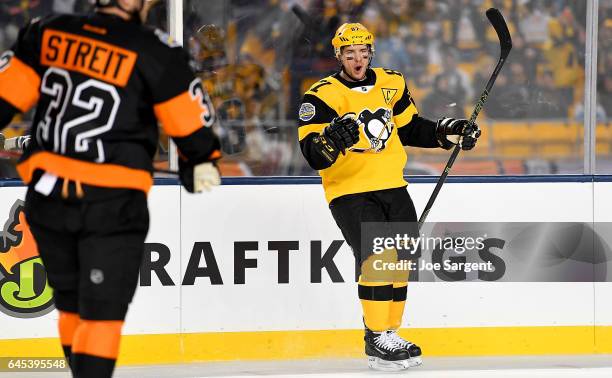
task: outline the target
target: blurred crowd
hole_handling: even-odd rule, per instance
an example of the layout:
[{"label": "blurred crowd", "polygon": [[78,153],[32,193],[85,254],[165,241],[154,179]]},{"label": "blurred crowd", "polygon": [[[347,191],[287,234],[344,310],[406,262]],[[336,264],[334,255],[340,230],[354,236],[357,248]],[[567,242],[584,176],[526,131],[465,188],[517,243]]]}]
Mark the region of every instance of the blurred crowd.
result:
[{"label": "blurred crowd", "polygon": [[[264,69],[261,74],[282,77],[283,71],[288,68],[291,96],[285,104],[289,118],[295,118],[295,108],[304,89],[313,81],[337,68],[329,42],[336,28],[344,22],[357,21],[367,26],[376,36],[376,56],[373,64],[398,70],[404,73],[423,113],[430,116],[464,114],[464,108],[474,102],[474,96],[479,95],[498,57],[498,39],[484,16],[484,11],[491,6],[500,9],[506,18],[513,37],[514,48],[506,67],[499,76],[495,90],[497,95],[487,105],[486,112],[490,117],[498,119],[545,118],[566,118],[574,116],[575,108],[583,100],[586,6],[585,1],[549,0],[331,0],[289,1],[272,0],[268,1],[232,1],[230,13],[243,16],[233,22],[231,15],[227,26],[237,35],[228,46],[236,60],[254,62]],[[610,8],[608,0],[602,2],[602,21]],[[606,57],[601,58],[601,72],[606,73]],[[609,28],[603,20],[602,41]],[[600,47],[602,54],[607,55],[611,50]]]},{"label": "blurred crowd", "polygon": [[[499,43],[495,33],[483,14],[490,7],[501,9],[513,38],[513,50],[497,81],[480,120],[521,123],[536,120],[558,120],[581,123],[584,116],[584,74],[586,35],[586,1],[580,0],[299,0],[184,0],[184,44],[192,55],[194,68],[201,77],[216,106],[219,121],[215,127],[222,138],[226,159],[224,170],[226,175],[294,175],[313,174],[300,155],[297,143],[296,119],[301,97],[312,83],[339,69],[330,42],[336,28],[345,22],[362,22],[376,35],[374,64],[403,72],[421,114],[431,118],[443,116],[462,117],[469,115],[498,58]],[[7,48],[14,41],[19,27],[32,17],[53,12],[81,12],[89,7],[87,0],[0,0],[0,47]],[[612,0],[600,0],[599,15],[597,120],[603,124],[612,118]],[[167,0],[149,0],[147,4],[149,24],[163,28],[167,26]],[[160,157],[164,158],[167,143],[162,143]]]},{"label": "blurred crowd", "polygon": [[71,13],[80,12],[89,7],[88,0],[0,0],[0,48],[3,51],[10,47],[16,39],[20,27],[33,18],[50,14],[53,12],[58,13]]},{"label": "blurred crowd", "polygon": [[[512,35],[514,48],[494,87],[481,119],[522,122],[537,120],[558,120],[582,122],[584,115],[584,74],[586,35],[586,2],[574,0],[274,0],[235,0],[223,3],[223,23],[214,25],[214,43],[197,30],[188,31],[194,56],[204,63],[201,71],[222,112],[220,125],[240,125],[236,127],[223,127],[221,132],[230,138],[228,151],[237,154],[236,160],[247,164],[251,174],[308,174],[308,167],[301,166],[295,143],[295,121],[302,94],[313,82],[339,69],[329,42],[336,28],[344,22],[362,22],[376,35],[374,64],[403,72],[421,113],[432,118],[443,116],[466,117],[482,91],[499,56],[499,43],[495,33],[484,16],[485,10],[494,6],[502,11]],[[600,11],[597,121],[606,122],[612,115],[612,48],[612,0],[600,0]],[[236,107],[233,118],[224,110]],[[209,25],[207,31],[210,36],[213,27]]]}]

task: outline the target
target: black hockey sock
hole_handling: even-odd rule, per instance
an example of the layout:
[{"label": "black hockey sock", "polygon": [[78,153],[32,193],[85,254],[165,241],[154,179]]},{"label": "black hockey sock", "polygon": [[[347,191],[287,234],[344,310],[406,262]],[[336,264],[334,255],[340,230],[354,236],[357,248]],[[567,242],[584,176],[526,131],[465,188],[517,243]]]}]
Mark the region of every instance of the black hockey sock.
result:
[{"label": "black hockey sock", "polygon": [[393,287],[391,283],[373,282],[364,282],[360,281],[358,286],[359,292],[359,297],[363,308],[364,320],[366,327],[371,330],[381,332],[389,329],[390,308],[392,301]]}]

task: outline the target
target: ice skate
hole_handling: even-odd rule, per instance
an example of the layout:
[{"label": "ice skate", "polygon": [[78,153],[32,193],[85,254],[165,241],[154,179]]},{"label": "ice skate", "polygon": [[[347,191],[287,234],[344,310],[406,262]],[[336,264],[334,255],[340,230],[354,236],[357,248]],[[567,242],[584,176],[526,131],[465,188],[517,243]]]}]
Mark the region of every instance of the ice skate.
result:
[{"label": "ice skate", "polygon": [[410,356],[409,360],[410,364],[410,367],[418,366],[422,364],[421,353],[422,355],[421,348],[415,344],[404,339],[403,339],[395,329],[387,330],[389,337],[393,340],[402,348],[408,352]]},{"label": "ice skate", "polygon": [[400,346],[400,344],[392,337],[388,331],[380,332],[375,332],[366,328],[365,333],[365,352],[368,357],[368,366],[374,370],[387,371],[399,371],[407,369],[411,366],[410,361],[410,355],[408,351]]}]

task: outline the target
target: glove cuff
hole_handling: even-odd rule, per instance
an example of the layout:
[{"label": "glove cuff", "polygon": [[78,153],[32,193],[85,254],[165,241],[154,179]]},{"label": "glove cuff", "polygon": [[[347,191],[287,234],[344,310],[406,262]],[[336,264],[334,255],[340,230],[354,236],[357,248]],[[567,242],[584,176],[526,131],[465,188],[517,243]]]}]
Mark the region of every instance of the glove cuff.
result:
[{"label": "glove cuff", "polygon": [[440,147],[446,150],[449,150],[454,147],[455,144],[448,140],[446,136],[447,134],[447,129],[449,118],[438,119],[436,126],[436,138],[438,143]]},{"label": "glove cuff", "polygon": [[319,135],[314,137],[312,141],[318,152],[330,163],[334,163],[338,157],[340,152],[331,139],[326,136],[325,130]]}]

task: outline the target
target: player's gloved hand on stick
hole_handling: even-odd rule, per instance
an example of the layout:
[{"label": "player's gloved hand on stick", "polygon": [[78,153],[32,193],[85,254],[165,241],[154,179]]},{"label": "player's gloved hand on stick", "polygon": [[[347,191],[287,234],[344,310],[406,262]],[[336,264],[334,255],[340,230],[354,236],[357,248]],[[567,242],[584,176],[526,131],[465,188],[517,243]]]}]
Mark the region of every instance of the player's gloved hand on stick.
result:
[{"label": "player's gloved hand on stick", "polygon": [[4,149],[7,150],[17,150],[22,151],[26,149],[29,144],[31,139],[31,135],[23,135],[25,136],[21,136],[7,139],[4,142]]},{"label": "player's gloved hand on stick", "polygon": [[4,135],[0,133],[0,150],[9,150],[7,151],[16,150],[24,150],[28,145],[31,139],[30,135],[26,135],[12,138],[6,139]]},{"label": "player's gloved hand on stick", "polygon": [[345,150],[351,147],[359,141],[359,125],[354,113],[346,113],[341,117],[337,117],[333,119],[329,126],[325,127],[323,131],[323,137],[339,151],[345,154]]},{"label": "player's gloved hand on stick", "polygon": [[441,147],[448,150],[460,143],[462,150],[470,150],[474,148],[477,140],[482,133],[476,124],[470,125],[468,120],[464,119],[443,118],[438,120],[436,127],[436,136]]},{"label": "player's gloved hand on stick", "polygon": [[220,152],[216,151],[211,156],[212,161],[208,161],[193,165],[179,158],[179,177],[184,188],[191,193],[200,193],[205,190],[207,191],[211,190],[213,186],[217,186],[221,184],[221,176],[218,168],[216,162],[220,156]]}]

